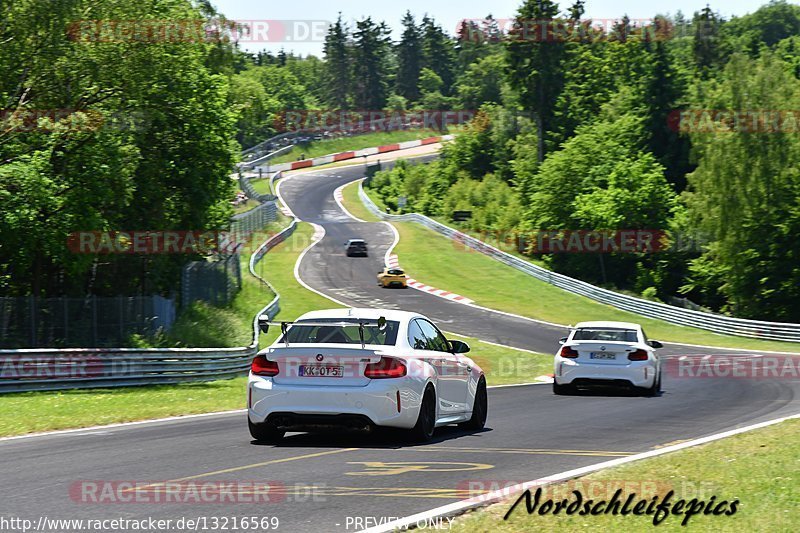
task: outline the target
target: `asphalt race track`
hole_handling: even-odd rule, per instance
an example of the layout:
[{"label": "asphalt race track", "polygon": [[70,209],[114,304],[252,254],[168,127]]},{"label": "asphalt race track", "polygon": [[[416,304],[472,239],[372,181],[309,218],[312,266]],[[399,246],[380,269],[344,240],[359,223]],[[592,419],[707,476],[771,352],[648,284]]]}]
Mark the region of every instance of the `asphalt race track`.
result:
[{"label": "asphalt race track", "polygon": [[[393,433],[317,435],[289,434],[279,446],[251,443],[243,413],[237,413],[23,439],[0,441],[3,481],[0,492],[4,515],[36,520],[45,512],[48,518],[191,518],[278,517],[278,531],[355,531],[366,525],[363,518],[401,517],[472,496],[468,489],[481,480],[508,483],[539,478],[576,468],[800,411],[800,382],[789,379],[677,379],[665,374],[661,396],[650,398],[615,393],[554,396],[549,385],[533,385],[490,389],[487,429],[475,434],[452,428],[439,429],[431,445],[407,445]],[[298,218],[324,226],[326,237],[306,253],[299,269],[302,279],[314,288],[348,304],[418,310],[434,319],[444,330],[551,354],[565,330],[474,308],[415,290],[381,290],[374,278],[394,237],[386,224],[356,222],[346,216],[333,199],[334,189],[363,175],[363,166],[338,168],[290,177],[281,184],[280,193]],[[203,503],[83,503],[80,490],[85,480],[146,482],[152,485],[139,491],[142,500],[158,492],[165,481],[269,483],[272,488],[270,502],[240,503],[214,501]],[[352,236],[367,239],[371,252],[369,258],[346,258],[342,244]],[[711,354],[714,350],[672,344],[661,350],[664,355]]]}]

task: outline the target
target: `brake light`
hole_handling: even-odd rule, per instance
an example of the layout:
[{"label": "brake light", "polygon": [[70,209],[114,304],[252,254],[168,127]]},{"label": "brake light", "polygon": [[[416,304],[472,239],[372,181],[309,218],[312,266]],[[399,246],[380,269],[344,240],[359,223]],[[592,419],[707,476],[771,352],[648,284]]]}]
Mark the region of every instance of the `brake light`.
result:
[{"label": "brake light", "polygon": [[401,360],[391,357],[382,357],[379,362],[367,364],[364,373],[365,377],[373,379],[398,378],[407,375],[407,367]]},{"label": "brake light", "polygon": [[579,356],[578,351],[569,346],[562,346],[561,350],[560,351],[560,356],[566,358],[576,358]]},{"label": "brake light", "polygon": [[645,350],[641,349],[637,349],[636,351],[629,353],[628,358],[631,361],[644,361],[648,359],[648,354]]},{"label": "brake light", "polygon": [[265,355],[257,355],[253,360],[251,364],[251,373],[255,375],[271,377],[276,375],[280,372],[276,361],[268,360]]}]

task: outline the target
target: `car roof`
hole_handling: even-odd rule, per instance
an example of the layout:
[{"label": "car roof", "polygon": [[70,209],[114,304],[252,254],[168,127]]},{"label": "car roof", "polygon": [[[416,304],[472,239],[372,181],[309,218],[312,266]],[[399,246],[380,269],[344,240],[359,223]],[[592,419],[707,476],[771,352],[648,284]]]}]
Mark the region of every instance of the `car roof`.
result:
[{"label": "car roof", "polygon": [[627,322],[609,321],[587,321],[578,323],[572,327],[572,329],[587,328],[605,328],[628,329],[638,330],[642,329],[639,324]]},{"label": "car roof", "polygon": [[305,313],[296,320],[306,320],[328,318],[377,319],[382,316],[389,320],[403,322],[422,316],[420,314],[406,311],[387,309],[361,308],[338,308],[334,309],[318,310]]},{"label": "car roof", "polygon": [[365,242],[364,239],[349,239],[348,243],[361,243]]}]

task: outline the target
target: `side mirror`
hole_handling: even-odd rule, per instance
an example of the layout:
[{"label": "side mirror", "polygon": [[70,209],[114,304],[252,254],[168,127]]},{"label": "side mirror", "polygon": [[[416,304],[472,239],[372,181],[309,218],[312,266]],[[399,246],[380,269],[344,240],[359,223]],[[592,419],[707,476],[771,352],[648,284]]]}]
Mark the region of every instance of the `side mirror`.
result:
[{"label": "side mirror", "polygon": [[663,346],[663,344],[659,341],[655,340],[651,340],[647,342],[648,345],[656,349],[664,347]]},{"label": "side mirror", "polygon": [[563,337],[558,340],[559,344],[563,344],[566,343],[567,339],[567,337]]},{"label": "side mirror", "polygon": [[462,353],[466,353],[470,351],[469,345],[465,342],[457,340],[448,340],[452,353],[457,354]]},{"label": "side mirror", "polygon": [[270,319],[267,315],[260,315],[258,318],[258,324],[259,330],[263,333],[267,333],[269,329],[269,325],[268,323]]}]

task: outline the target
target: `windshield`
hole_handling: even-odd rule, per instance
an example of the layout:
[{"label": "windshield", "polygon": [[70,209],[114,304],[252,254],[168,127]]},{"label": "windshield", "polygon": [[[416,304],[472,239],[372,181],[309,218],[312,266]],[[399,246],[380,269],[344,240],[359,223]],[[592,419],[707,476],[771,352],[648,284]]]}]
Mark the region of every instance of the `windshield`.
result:
[{"label": "windshield", "polygon": [[629,329],[605,328],[581,328],[576,330],[572,340],[588,340],[626,342],[637,342],[637,331]]},{"label": "windshield", "polygon": [[[359,335],[358,319],[346,319],[336,318],[334,319],[313,319],[314,323],[327,322],[352,322],[354,326],[321,326],[317,325],[309,326],[300,325],[302,321],[291,326],[286,335],[289,343],[321,343],[362,344]],[[364,326],[364,344],[381,345],[392,345],[396,343],[399,321],[387,321],[383,332],[376,326]],[[279,342],[286,342],[286,338],[282,337]]]}]

